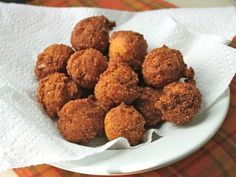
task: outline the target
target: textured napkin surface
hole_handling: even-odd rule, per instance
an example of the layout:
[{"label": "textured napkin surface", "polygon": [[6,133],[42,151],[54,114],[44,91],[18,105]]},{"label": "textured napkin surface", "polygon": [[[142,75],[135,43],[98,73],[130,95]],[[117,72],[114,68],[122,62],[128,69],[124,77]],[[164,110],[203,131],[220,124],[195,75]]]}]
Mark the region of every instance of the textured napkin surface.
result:
[{"label": "textured napkin surface", "polygon": [[[56,123],[52,121],[47,116],[36,101],[36,96],[37,82],[34,76],[34,67],[37,56],[46,46],[55,43],[63,43],[69,45],[70,34],[75,23],[83,18],[94,15],[106,15],[109,19],[117,21],[117,27],[113,30],[133,30],[142,33],[148,42],[149,46],[148,50],[161,46],[165,44],[172,48],[178,49],[183,53],[185,62],[195,69],[197,84],[203,95],[203,106],[201,111],[206,110],[227,88],[236,70],[236,53],[235,49],[229,48],[224,44],[234,33],[236,18],[232,8],[192,9],[169,10],[153,11],[137,13],[114,11],[101,9],[79,8],[70,9],[66,8],[62,9],[25,6],[12,4],[8,5],[0,3],[0,90],[0,170],[11,168],[37,164],[79,159],[95,153],[99,153],[112,146],[114,148],[130,148],[126,140],[122,138],[117,140],[95,148],[91,148],[78,145],[67,142],[62,138],[56,127]],[[156,131],[151,129],[147,136],[147,144],[151,139],[151,134],[154,131],[160,136],[164,136],[178,127],[166,123]]]}]

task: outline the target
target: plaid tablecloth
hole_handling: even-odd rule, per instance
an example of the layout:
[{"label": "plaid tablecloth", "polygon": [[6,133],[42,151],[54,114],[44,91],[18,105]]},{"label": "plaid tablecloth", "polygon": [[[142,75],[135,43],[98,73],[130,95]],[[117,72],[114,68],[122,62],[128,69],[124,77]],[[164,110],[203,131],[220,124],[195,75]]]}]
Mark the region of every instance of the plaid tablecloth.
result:
[{"label": "plaid tablecloth", "polygon": [[[190,156],[168,167],[145,173],[125,176],[128,177],[173,177],[177,176],[192,177],[236,177],[236,75],[230,85],[231,97],[230,105],[227,117],[219,131],[216,134],[205,146]],[[138,11],[154,9],[169,8],[174,8],[177,6],[162,0],[139,0],[141,1],[133,0],[77,0],[32,0],[27,2],[27,3],[35,5],[52,6],[60,7],[73,6],[100,7],[114,9],[133,11]],[[81,176],[94,177],[96,176],[74,173],[63,170],[44,164],[46,165],[30,166],[32,167],[13,169],[20,177],[79,177]],[[231,46],[236,48],[236,37],[231,45]]]}]

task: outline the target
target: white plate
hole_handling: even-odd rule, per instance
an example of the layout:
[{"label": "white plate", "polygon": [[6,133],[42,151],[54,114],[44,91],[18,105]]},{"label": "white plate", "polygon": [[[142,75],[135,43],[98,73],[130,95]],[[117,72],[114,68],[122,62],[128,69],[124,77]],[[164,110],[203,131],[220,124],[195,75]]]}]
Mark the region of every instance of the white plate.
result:
[{"label": "white plate", "polygon": [[197,150],[205,144],[216,132],[224,121],[229,105],[230,99],[229,88],[218,100],[212,107],[195,119],[187,124],[183,128],[175,130],[166,136],[159,139],[151,143],[140,147],[136,149],[116,150],[107,150],[102,153],[88,157],[84,159],[75,161],[70,161],[50,164],[56,167],[75,172],[87,174],[106,175],[123,175],[127,174],[138,173],[155,169],[163,167],[172,164],[177,161],[182,159],[191,154]]}]

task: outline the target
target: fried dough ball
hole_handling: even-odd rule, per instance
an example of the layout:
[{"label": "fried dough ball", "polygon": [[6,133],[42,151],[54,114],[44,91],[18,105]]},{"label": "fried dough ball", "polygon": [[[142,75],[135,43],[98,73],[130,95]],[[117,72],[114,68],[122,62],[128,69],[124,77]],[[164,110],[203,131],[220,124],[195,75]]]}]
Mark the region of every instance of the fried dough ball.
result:
[{"label": "fried dough ball", "polygon": [[74,28],[71,35],[71,43],[73,47],[76,51],[84,49],[93,48],[94,48],[104,53],[107,51],[109,44],[109,30],[110,30],[115,26],[115,22],[111,22],[104,16],[93,16],[84,19],[77,23]]},{"label": "fried dough ball", "polygon": [[112,65],[117,63],[121,63],[125,64],[129,66],[133,69],[135,70],[139,70],[140,69],[143,62],[146,54],[147,54],[147,43],[142,34],[136,33],[138,32],[128,31],[116,31],[118,32],[113,32],[111,37],[109,51],[109,56],[110,58],[109,65]]},{"label": "fried dough ball", "polygon": [[128,106],[123,103],[118,106],[114,108],[113,108],[106,114],[105,121],[105,133],[107,137],[110,141],[120,137],[123,137],[127,139],[131,145],[136,145],[141,142],[145,132],[144,126],[145,122],[143,116],[131,106]]},{"label": "fried dough ball", "polygon": [[180,51],[169,48],[168,47],[164,45],[163,47],[152,50],[145,58],[144,62],[142,66],[142,72],[145,82],[150,85],[156,88],[162,88],[166,85],[180,80],[180,78],[185,77],[192,79],[194,76],[194,72],[192,68],[187,69],[187,65],[184,62],[183,57]]},{"label": "fried dough ball", "polygon": [[90,99],[88,98],[84,98],[86,99],[79,99],[71,101],[65,104],[59,112],[59,114],[58,127],[61,133],[66,140],[75,143],[88,144],[90,140],[92,140],[99,132],[103,131],[104,125],[105,112],[99,107]]},{"label": "fried dough ball", "polygon": [[161,110],[162,116],[164,120],[172,122],[176,124],[183,124],[190,120],[200,111],[202,100],[201,94],[199,90],[197,88],[195,84],[191,83],[186,83],[174,82],[164,87],[162,96],[160,97],[159,101],[157,101],[155,105],[157,109]]},{"label": "fried dough ball", "polygon": [[109,68],[102,74],[101,75],[99,80],[95,87],[95,96],[98,102],[104,109],[106,111],[115,106],[120,104],[121,102],[125,102],[126,104],[130,104],[137,98],[138,94],[138,85],[137,87],[138,80],[138,75],[127,66],[122,66],[121,64],[121,66],[114,68]]},{"label": "fried dough ball", "polygon": [[230,44],[228,45],[231,47],[236,48],[236,36],[234,36]]},{"label": "fried dough ball", "polygon": [[54,44],[49,46],[42,52],[42,53],[38,55],[38,57],[35,68],[35,74],[37,78],[37,79],[41,79],[45,77],[50,74],[57,72],[65,73],[66,72],[66,68],[67,62],[69,58],[74,52],[71,47],[61,44]]},{"label": "fried dough ball", "polygon": [[37,97],[38,101],[43,107],[47,113],[51,118],[57,118],[57,113],[62,107],[65,103],[72,99],[75,99],[78,95],[79,97],[79,91],[76,84],[71,80],[63,73],[53,73],[55,74],[51,74],[44,78],[39,81],[39,83],[37,93]]},{"label": "fried dough ball", "polygon": [[99,75],[104,72],[107,68],[107,62],[106,64],[107,59],[106,57],[102,55],[102,53],[95,49],[90,48],[92,49],[89,49],[81,50],[73,54],[70,58],[68,62],[67,69],[68,73],[75,82],[79,85],[84,88],[93,89],[99,78]]},{"label": "fried dough ball", "polygon": [[148,87],[144,87],[146,88],[140,88],[139,96],[137,100],[135,102],[134,107],[141,113],[145,120],[145,125],[149,127],[150,126],[156,126],[162,120],[161,117],[161,112],[160,110],[155,108],[155,102],[158,101],[162,93],[162,91],[153,89],[154,88]]}]

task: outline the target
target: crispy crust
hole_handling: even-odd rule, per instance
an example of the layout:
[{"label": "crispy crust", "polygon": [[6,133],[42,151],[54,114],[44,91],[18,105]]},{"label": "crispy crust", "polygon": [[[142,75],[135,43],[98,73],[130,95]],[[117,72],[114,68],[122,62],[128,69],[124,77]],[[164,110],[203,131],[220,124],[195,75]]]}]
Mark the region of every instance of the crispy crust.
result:
[{"label": "crispy crust", "polygon": [[37,97],[38,101],[43,107],[47,113],[51,118],[57,118],[57,113],[62,107],[68,101],[77,97],[79,92],[76,84],[71,80],[63,73],[54,73],[40,80],[39,83],[37,93]]},{"label": "crispy crust", "polygon": [[200,110],[202,101],[201,93],[200,92],[197,88],[195,84],[189,83],[184,83],[176,82],[168,85],[164,87],[162,96],[160,98],[155,104],[156,108],[161,110],[162,116],[163,119],[177,124],[183,124],[187,122],[193,118]]},{"label": "crispy crust", "polygon": [[137,74],[128,67],[126,66],[119,66],[121,67],[113,68],[109,68],[101,75],[99,80],[95,87],[95,96],[98,102],[104,109],[106,111],[115,106],[120,104],[121,102],[125,102],[126,104],[130,104],[137,98],[138,94],[138,86],[137,88],[138,79]]},{"label": "crispy crust", "polygon": [[90,99],[88,98],[84,98],[86,99],[79,99],[71,101],[70,101],[63,106],[63,107],[59,112],[59,114],[58,127],[61,133],[67,141],[84,144],[88,144],[90,140],[94,139],[97,134],[102,131],[103,131],[104,125],[105,112],[99,107]]},{"label": "crispy crust", "polygon": [[236,36],[234,36],[230,44],[228,45],[234,48],[236,48]]},{"label": "crispy crust", "polygon": [[107,51],[109,44],[109,30],[110,30],[115,26],[115,22],[111,22],[104,16],[91,16],[93,17],[86,18],[77,23],[74,28],[71,35],[71,43],[73,47],[76,51],[84,49],[93,48],[94,48],[104,53]]},{"label": "crispy crust", "polygon": [[187,77],[191,80],[194,76],[193,68],[187,69],[187,65],[184,62],[183,57],[180,51],[168,48],[168,47],[164,45],[163,47],[152,50],[145,58],[144,62],[142,66],[142,72],[144,79],[147,84],[152,86],[156,88],[163,88],[164,86],[173,82],[179,81],[181,77]]},{"label": "crispy crust", "polygon": [[144,125],[145,124],[144,119],[141,114],[137,111],[135,110],[133,106],[128,106],[123,103],[119,105],[119,106],[112,109],[106,114],[105,121],[105,132],[107,137],[110,141],[119,137],[123,137],[127,138],[127,139],[131,145],[135,145],[141,142],[145,132]]},{"label": "crispy crust", "polygon": [[116,31],[118,32],[113,32],[111,37],[109,50],[109,54],[110,60],[109,65],[113,65],[119,63],[121,63],[131,67],[131,68],[135,70],[139,70],[140,69],[143,62],[144,58],[147,53],[147,43],[142,34],[137,33],[132,31]]},{"label": "crispy crust", "polygon": [[99,78],[100,74],[104,72],[107,68],[107,62],[106,64],[107,58],[101,54],[98,50],[94,49],[90,49],[82,50],[75,53],[71,56],[68,62],[67,69],[68,73],[75,82],[79,85],[84,88],[91,89],[93,89]]},{"label": "crispy crust", "polygon": [[162,91],[160,90],[156,90],[150,87],[146,87],[144,88],[140,88],[139,96],[137,100],[135,102],[134,106],[143,116],[145,120],[145,125],[149,127],[151,126],[155,126],[159,123],[161,122],[161,112],[159,109],[155,108],[155,102],[158,101],[162,93]]},{"label": "crispy crust", "polygon": [[74,52],[71,47],[61,44],[55,44],[48,46],[42,53],[38,55],[38,57],[34,71],[37,78],[37,79],[41,79],[47,76],[56,72],[66,73],[66,68],[67,62],[69,58]]}]

